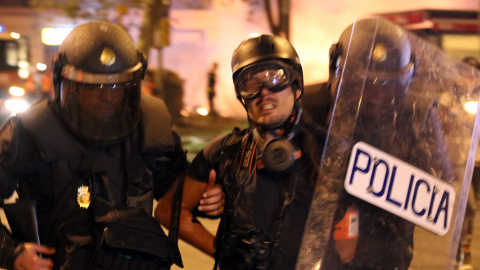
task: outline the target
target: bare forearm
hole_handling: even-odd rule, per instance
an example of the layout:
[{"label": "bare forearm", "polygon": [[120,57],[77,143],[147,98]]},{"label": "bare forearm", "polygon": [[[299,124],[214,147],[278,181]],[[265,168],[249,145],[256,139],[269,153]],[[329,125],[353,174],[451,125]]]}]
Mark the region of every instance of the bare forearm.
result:
[{"label": "bare forearm", "polygon": [[194,221],[193,216],[189,213],[181,214],[185,216],[180,220],[179,234],[180,238],[208,255],[213,257],[214,253],[214,236],[208,231],[205,228],[201,223]]},{"label": "bare forearm", "polygon": [[[187,177],[186,177],[184,185],[180,214],[179,227],[179,237],[183,240],[207,254],[213,257],[214,251],[214,236],[208,231],[204,227],[201,223],[197,222],[192,213],[192,211],[200,204],[201,199],[207,202],[203,205],[207,209],[204,211],[209,211],[211,204],[216,205],[215,209],[219,209],[218,205],[222,206],[223,200],[222,202],[223,195],[220,188],[215,188],[221,191],[219,192],[209,191],[207,184],[208,183],[196,181]],[[172,213],[172,203],[174,200],[174,191],[175,187],[172,187],[168,193],[159,201],[155,211],[155,215],[162,225],[170,229]],[[215,174],[211,174],[212,186],[216,186],[213,180],[215,179]],[[220,196],[214,195],[220,192]],[[205,193],[213,195],[205,195]]]},{"label": "bare forearm", "polygon": [[[182,208],[181,213],[179,231],[179,237],[183,240],[207,254],[213,257],[214,249],[213,244],[214,236],[204,228],[202,224],[195,221],[191,212],[191,211]],[[170,201],[160,200],[155,212],[155,216],[160,223],[164,226],[169,229],[171,228],[171,214]]]},{"label": "bare forearm", "polygon": [[[213,256],[214,250],[213,241],[214,243],[214,236],[204,228],[202,224],[194,221],[192,214],[188,211],[182,210],[182,216],[180,220],[179,233],[179,237],[191,245],[199,249],[208,255]],[[159,222],[170,230],[171,222],[169,215],[165,215],[165,211],[163,215],[155,215]]]}]

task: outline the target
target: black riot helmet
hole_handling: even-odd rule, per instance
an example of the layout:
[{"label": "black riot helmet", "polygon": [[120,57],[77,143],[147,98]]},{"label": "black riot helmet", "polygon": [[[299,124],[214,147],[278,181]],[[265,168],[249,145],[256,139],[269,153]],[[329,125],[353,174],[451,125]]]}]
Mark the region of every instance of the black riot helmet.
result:
[{"label": "black riot helmet", "polygon": [[[248,99],[255,98],[258,94],[262,86],[266,86],[271,90],[275,92],[280,91],[295,83],[303,95],[303,72],[297,52],[289,41],[281,36],[271,35],[261,35],[243,41],[235,50],[233,54],[231,63],[233,80],[237,97],[244,105],[243,99]],[[256,85],[246,84],[251,75],[264,70],[276,71],[263,74]]]},{"label": "black riot helmet", "polygon": [[53,67],[55,94],[55,102],[66,122],[75,134],[84,139],[102,142],[110,142],[115,141],[129,134],[138,124],[140,117],[140,106],[141,84],[147,65],[145,55],[135,49],[132,39],[124,29],[112,23],[105,21],[96,21],[84,24],[73,29],[60,46],[58,51],[53,60]]},{"label": "black riot helmet", "polygon": [[332,45],[330,52],[330,76],[329,80],[331,86],[342,71],[345,72],[353,73],[360,77],[364,78],[365,88],[383,86],[393,86],[396,90],[396,98],[404,98],[409,85],[414,75],[416,68],[415,56],[412,51],[410,41],[406,33],[402,28],[395,24],[379,17],[372,17],[358,20],[343,31],[337,43]]}]

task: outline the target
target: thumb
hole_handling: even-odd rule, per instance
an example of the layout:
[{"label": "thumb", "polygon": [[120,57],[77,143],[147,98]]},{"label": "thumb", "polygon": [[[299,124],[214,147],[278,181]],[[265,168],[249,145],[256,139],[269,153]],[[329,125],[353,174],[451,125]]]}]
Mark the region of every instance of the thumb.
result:
[{"label": "thumb", "polygon": [[207,189],[212,188],[214,185],[215,187],[216,181],[216,174],[215,170],[212,169],[209,174],[209,179],[207,185]]}]

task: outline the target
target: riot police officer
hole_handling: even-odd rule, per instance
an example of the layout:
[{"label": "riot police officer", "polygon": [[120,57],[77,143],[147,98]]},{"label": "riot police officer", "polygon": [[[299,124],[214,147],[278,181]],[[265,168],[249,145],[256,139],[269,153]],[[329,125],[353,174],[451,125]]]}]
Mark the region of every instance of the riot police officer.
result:
[{"label": "riot police officer", "polygon": [[[339,83],[344,98],[338,103],[349,102],[346,97],[351,97],[350,101],[360,97],[358,104],[347,106],[340,104],[342,109],[335,111],[340,123],[331,128],[335,134],[339,129],[352,129],[344,134],[351,134],[353,142],[362,141],[427,172],[435,172],[436,176],[446,181],[452,181],[453,174],[446,159],[444,142],[437,112],[438,101],[423,101],[410,96],[411,85],[416,71],[417,61],[406,33],[398,26],[388,21],[376,18],[360,19],[345,29],[342,33],[337,44],[333,44],[330,55],[330,82],[332,89],[339,89]],[[398,216],[348,194],[343,194],[340,199],[337,220],[341,219],[347,208],[357,208],[359,222],[358,240],[349,247],[339,248],[337,239],[332,239],[335,247],[330,249],[322,269],[408,269],[413,256],[413,242],[414,224]],[[342,252],[349,254],[348,260],[342,260]],[[336,250],[338,258],[335,264],[333,250]],[[409,98],[417,102],[410,104]]]},{"label": "riot police officer", "polygon": [[23,113],[11,118],[1,130],[0,198],[6,199],[16,190],[19,197],[17,204],[27,200],[35,202],[37,215],[39,243],[23,243],[2,228],[0,240],[0,267],[11,269],[29,269],[34,266],[43,269],[135,269],[140,266],[167,270],[172,263],[182,265],[177,246],[166,237],[158,223],[152,216],[153,200],[162,196],[171,184],[186,167],[186,159],[179,138],[171,129],[171,120],[166,107],[162,100],[141,95],[141,83],[147,67],[147,61],[144,54],[136,50],[128,33],[120,27],[105,21],[94,21],[76,27],[62,43],[53,61],[53,72],[55,92],[55,100],[39,102]]}]

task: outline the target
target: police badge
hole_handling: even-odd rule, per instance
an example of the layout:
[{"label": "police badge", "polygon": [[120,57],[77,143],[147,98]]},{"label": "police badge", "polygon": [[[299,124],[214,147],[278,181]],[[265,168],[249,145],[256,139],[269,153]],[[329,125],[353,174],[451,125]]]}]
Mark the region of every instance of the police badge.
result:
[{"label": "police badge", "polygon": [[89,206],[91,201],[90,190],[89,192],[89,187],[84,185],[80,185],[82,186],[78,187],[77,194],[77,201],[80,207],[81,208],[85,208],[86,210]]}]

